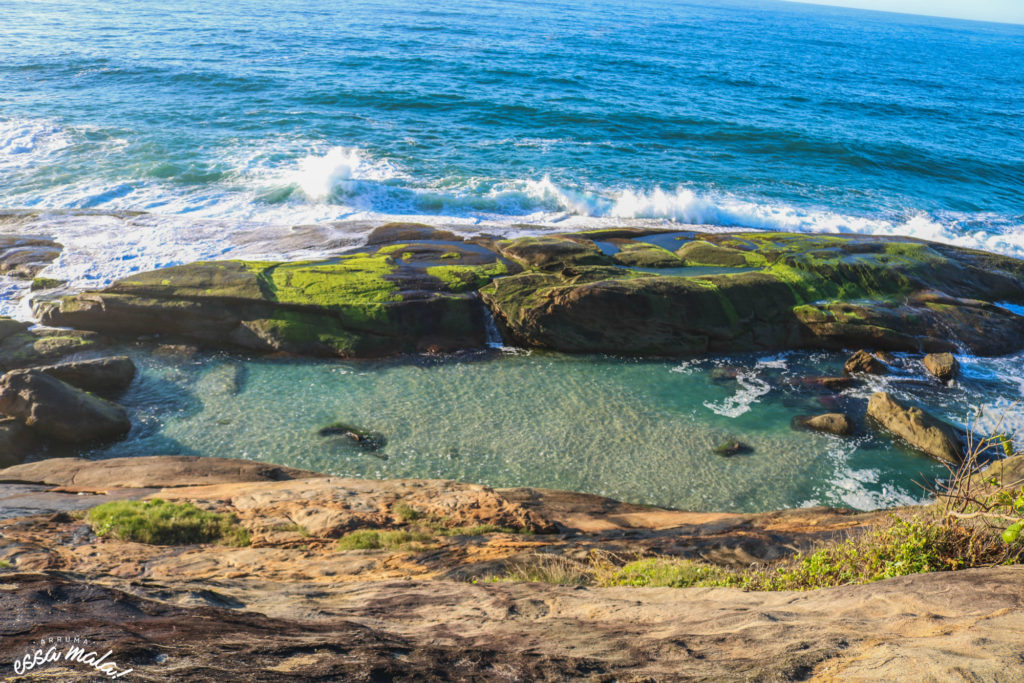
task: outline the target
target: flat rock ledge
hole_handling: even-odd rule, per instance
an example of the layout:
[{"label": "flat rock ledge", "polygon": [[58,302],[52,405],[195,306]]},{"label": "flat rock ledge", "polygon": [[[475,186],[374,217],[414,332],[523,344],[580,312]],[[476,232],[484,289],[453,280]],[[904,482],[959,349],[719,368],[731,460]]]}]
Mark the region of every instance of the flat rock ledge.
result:
[{"label": "flat rock ledge", "polygon": [[[43,637],[84,632],[140,681],[445,680],[649,681],[704,680],[1019,680],[1024,674],[1018,637],[1024,627],[1024,567],[1004,567],[898,578],[869,585],[803,592],[745,592],[733,589],[601,588],[479,581],[517,557],[539,553],[579,559],[594,551],[677,555],[732,566],[781,558],[823,539],[856,532],[887,516],[821,508],[756,514],[694,513],[623,503],[597,496],[529,488],[502,489],[438,480],[365,480],[343,479],[245,461],[169,456],[88,462],[69,458],[0,469],[0,495],[36,495],[35,512],[0,522],[0,606],[0,667],[9,667]],[[215,545],[166,547],[95,538],[85,523],[63,513],[61,497],[78,501],[159,497],[235,514],[253,536],[253,545],[240,548]],[[428,550],[337,550],[335,538],[353,529],[387,529],[399,525],[399,504],[458,523],[532,527],[536,534],[493,533],[442,538]],[[48,665],[38,680],[94,681],[95,672],[82,666]],[[1019,473],[1020,462],[1006,461],[1009,473]]]}]

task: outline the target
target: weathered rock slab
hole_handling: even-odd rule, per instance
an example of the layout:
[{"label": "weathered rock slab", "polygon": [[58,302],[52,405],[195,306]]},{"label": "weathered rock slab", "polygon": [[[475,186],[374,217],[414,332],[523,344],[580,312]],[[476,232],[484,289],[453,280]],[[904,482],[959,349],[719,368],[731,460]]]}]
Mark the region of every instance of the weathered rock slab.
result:
[{"label": "weathered rock slab", "polygon": [[18,370],[9,372],[0,379],[0,413],[19,419],[40,436],[75,443],[122,436],[130,430],[131,424],[123,408],[117,405],[75,388],[38,370]]},{"label": "weathered rock slab", "polygon": [[136,370],[134,362],[126,356],[116,356],[89,360],[63,363],[40,367],[39,370],[72,386],[85,391],[107,394],[118,393],[128,388],[135,376]]}]

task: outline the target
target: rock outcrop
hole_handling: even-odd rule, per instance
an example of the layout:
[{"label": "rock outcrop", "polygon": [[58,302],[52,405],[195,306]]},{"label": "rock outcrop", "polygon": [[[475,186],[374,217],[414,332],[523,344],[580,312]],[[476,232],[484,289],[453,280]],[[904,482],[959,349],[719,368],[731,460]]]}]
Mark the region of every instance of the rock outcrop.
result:
[{"label": "rock outcrop", "polygon": [[[4,666],[39,647],[40,634],[87,633],[91,645],[141,681],[356,680],[360,679],[533,680],[903,680],[910,671],[923,680],[949,680],[970,672],[971,680],[1016,680],[1023,675],[1018,635],[1024,627],[1023,566],[906,576],[865,585],[797,592],[754,592],[717,588],[638,588],[467,581],[496,572],[511,558],[541,555],[569,562],[601,550],[623,557],[655,552],[734,566],[777,560],[820,540],[855,531],[887,518],[887,514],[814,509],[762,514],[697,514],[621,503],[596,496],[532,489],[495,489],[452,482],[415,480],[371,481],[320,477],[273,481],[254,463],[239,462],[232,481],[192,487],[182,485],[225,470],[222,461],[138,458],[135,471],[115,461],[81,462],[78,477],[60,479],[70,462],[34,463],[0,473],[20,494],[54,499],[53,511],[0,521],[0,615]],[[63,496],[81,507],[111,498],[83,495],[86,474],[122,498],[156,496],[234,513],[253,534],[254,546],[156,546],[97,537],[57,499]],[[451,515],[461,523],[544,521],[558,533],[441,536],[427,548],[339,551],[333,538],[346,530],[400,527],[399,504],[427,515]],[[64,681],[95,680],[96,670],[63,661],[41,666],[35,675]],[[160,481],[173,489],[134,488]],[[147,466],[160,476],[139,478]]]},{"label": "rock outcrop", "polygon": [[799,416],[794,421],[794,425],[799,428],[842,436],[852,435],[855,431],[855,424],[848,415],[841,413],[827,413],[822,415],[812,416]]},{"label": "rock outcrop", "polygon": [[134,362],[126,356],[116,356],[88,360],[63,363],[40,367],[39,370],[68,384],[81,390],[104,394],[116,394],[128,388],[135,376],[136,370]]},{"label": "rock outcrop", "polygon": [[929,414],[917,407],[905,405],[886,392],[876,392],[870,398],[867,411],[869,417],[914,448],[936,459],[955,464],[962,462],[964,456],[961,436],[953,427]]},{"label": "rock outcrop", "polygon": [[40,303],[37,311],[42,322],[120,335],[161,334],[213,347],[285,352],[317,356],[371,357],[418,351],[447,351],[484,345],[485,336],[484,311],[475,291],[493,277],[510,271],[507,263],[492,252],[481,247],[440,242],[399,243],[319,262],[273,263],[232,261],[196,263],[142,274],[119,281],[105,290]]},{"label": "rock outcrop", "polygon": [[163,334],[214,347],[354,357],[432,350],[448,351],[482,345],[487,334],[478,290],[508,337],[517,345],[577,352],[671,355],[787,349],[865,347],[882,350],[946,352],[962,346],[980,355],[1004,354],[1024,347],[1024,319],[993,303],[999,301],[1024,303],[1024,261],[905,238],[771,233],[728,233],[709,235],[620,229],[496,241],[459,241],[456,236],[428,226],[397,224],[375,229],[370,246],[326,261],[295,263],[214,262],[175,267],[130,277],[103,290],[37,303],[42,322],[121,335]]},{"label": "rock outcrop", "polygon": [[924,357],[923,362],[924,366],[930,373],[941,381],[947,381],[954,378],[959,373],[959,363],[952,353],[942,353],[938,354],[929,354]]},{"label": "rock outcrop", "polygon": [[131,424],[124,410],[119,406],[75,388],[39,370],[20,370],[9,372],[0,379],[0,413],[17,418],[39,435],[48,438],[77,443],[122,436],[130,430]]},{"label": "rock outcrop", "polygon": [[888,373],[888,368],[885,362],[864,350],[857,350],[846,362],[844,368],[848,374],[855,374],[859,373],[880,375]]}]

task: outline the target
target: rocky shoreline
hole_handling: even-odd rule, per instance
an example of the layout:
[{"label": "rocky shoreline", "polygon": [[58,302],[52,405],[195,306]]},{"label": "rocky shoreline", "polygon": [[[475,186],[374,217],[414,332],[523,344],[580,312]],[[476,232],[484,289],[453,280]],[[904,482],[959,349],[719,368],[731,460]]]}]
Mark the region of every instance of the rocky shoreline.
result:
[{"label": "rocky shoreline", "polygon": [[[1024,349],[1024,318],[1003,307],[1024,304],[1024,261],[907,238],[741,232],[712,234],[627,228],[505,240],[460,235],[423,224],[388,224],[372,230],[364,246],[322,261],[292,262],[219,261],[177,266],[130,276],[102,290],[68,294],[44,281],[31,301],[41,327],[0,318],[0,368],[9,371],[0,387],[0,442],[7,444],[4,463],[13,465],[36,450],[34,439],[80,442],[116,438],[128,430],[124,412],[111,403],[134,373],[126,358],[95,358],[113,344],[148,344],[149,353],[192,353],[193,348],[307,357],[375,358],[414,353],[445,354],[499,344],[576,353],[684,357],[715,353],[812,349],[861,349],[846,363],[846,377],[808,378],[833,391],[867,375],[887,373],[893,350],[920,354],[920,372],[949,383],[959,370],[954,352],[996,356]],[[956,464],[963,458],[963,434],[953,425],[888,395],[868,402],[869,424],[940,460]],[[0,264],[23,277],[36,276],[61,246],[32,237],[0,243]],[[794,426],[842,436],[857,429],[849,414],[794,415]],[[356,442],[364,443],[360,426],[340,423]],[[745,450],[742,442],[722,445],[724,456]]]},{"label": "rocky shoreline", "polygon": [[[534,489],[501,489],[437,480],[347,480],[244,461],[169,456],[100,461],[52,460],[0,470],[0,494],[8,518],[0,522],[1,599],[9,617],[0,621],[5,643],[1,668],[40,638],[85,633],[134,667],[134,680],[365,680],[422,678],[540,680],[814,680],[900,678],[912,669],[927,680],[946,680],[968,670],[976,680],[1002,680],[1020,673],[1016,634],[1024,623],[1021,566],[919,575],[874,584],[796,593],[764,593],[712,588],[605,588],[488,581],[522,557],[577,558],[599,553],[688,557],[723,566],[772,563],[830,538],[863,532],[888,516],[820,508],[749,515],[683,512],[621,503],[596,496]],[[191,502],[206,509],[233,513],[252,536],[251,546],[153,545],[97,536],[77,512],[105,502],[154,498]],[[357,530],[401,528],[406,507],[462,525],[489,525],[507,530],[440,536],[421,546],[339,551],[337,538]],[[40,680],[92,680],[83,669],[65,666],[45,669]]]},{"label": "rocky shoreline", "polygon": [[[1024,349],[1024,319],[1004,306],[1024,304],[1024,261],[904,238],[764,233],[696,233],[626,229],[504,240],[464,237],[427,226],[394,223],[374,230],[365,246],[324,261],[287,263],[235,261],[197,263],[134,275],[99,291],[68,293],[53,281],[40,281],[33,304],[42,327],[0,318],[0,463],[0,554],[5,646],[1,668],[43,636],[87,632],[133,663],[137,680],[376,680],[413,678],[541,680],[819,680],[899,677],[911,670],[941,680],[967,670],[980,680],[1002,680],[1020,664],[1014,634],[1024,625],[1019,566],[904,577],[880,584],[823,589],[800,594],[715,588],[608,588],[508,582],[502,578],[523,562],[577,563],[593,557],[687,559],[722,568],[771,566],[827,542],[867,532],[891,514],[819,508],[749,514],[687,512],[624,503],[593,495],[528,488],[501,489],[442,480],[347,479],[245,460],[164,456],[89,461],[79,458],[37,459],[41,443],[69,456],[98,441],[122,438],[132,425],[117,401],[137,372],[131,360],[110,351],[130,342],[154,354],[192,354],[198,348],[283,356],[377,358],[412,353],[447,354],[497,343],[574,353],[683,357],[729,352],[828,349],[852,351],[843,375],[801,379],[831,393],[910,363],[922,379],[944,387],[958,376],[956,353],[1000,355]],[[108,502],[159,500],[236,520],[246,544],[143,544],[99,534],[84,512]],[[871,427],[956,468],[966,455],[962,429],[880,390],[861,406]],[[59,245],[27,238],[0,244],[0,268],[34,278],[59,251]],[[793,415],[794,427],[846,437],[860,429],[850,414]],[[320,430],[372,452],[387,437],[341,421]],[[50,668],[38,675],[61,680],[88,680],[82,669]],[[732,440],[719,448],[725,458],[745,451],[745,444]]]}]

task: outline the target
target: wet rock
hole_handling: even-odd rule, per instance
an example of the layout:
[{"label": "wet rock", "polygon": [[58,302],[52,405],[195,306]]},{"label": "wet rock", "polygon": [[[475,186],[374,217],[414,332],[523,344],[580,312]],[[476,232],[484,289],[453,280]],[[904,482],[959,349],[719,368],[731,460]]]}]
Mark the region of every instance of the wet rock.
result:
[{"label": "wet rock", "polygon": [[70,354],[97,349],[105,345],[106,341],[102,336],[93,332],[40,327],[29,330],[29,324],[7,318],[0,318],[0,370],[21,368],[57,360]]},{"label": "wet rock", "polygon": [[55,289],[61,287],[66,284],[66,281],[57,279],[41,277],[35,277],[32,281],[30,288],[31,291],[43,291]]},{"label": "wet rock", "polygon": [[81,390],[103,394],[115,394],[126,390],[135,377],[136,369],[134,362],[126,356],[110,357],[51,365],[37,368],[47,374]]},{"label": "wet rock", "polygon": [[714,454],[724,457],[730,457],[735,455],[748,454],[753,452],[753,448],[742,442],[734,440],[730,440],[720,444],[713,449]]},{"label": "wet rock", "polygon": [[959,464],[963,459],[962,436],[955,428],[917,407],[904,404],[885,392],[877,392],[872,395],[869,401],[867,415],[889,432],[897,436],[917,450],[939,460],[955,464]]},{"label": "wet rock", "polygon": [[858,374],[858,373],[879,375],[888,373],[887,365],[877,357],[864,350],[857,350],[846,362],[844,366],[845,371],[850,374]]},{"label": "wet rock", "polygon": [[564,236],[538,236],[498,242],[497,247],[502,255],[520,262],[525,265],[547,270],[560,270],[567,266],[600,265],[608,265],[612,263],[612,258],[604,254],[591,240]]},{"label": "wet rock", "polygon": [[4,235],[0,237],[0,274],[23,279],[28,279],[32,278],[56,259],[61,254],[62,246],[54,241],[40,237]]},{"label": "wet rock", "polygon": [[929,354],[924,357],[923,362],[924,366],[929,372],[940,380],[945,382],[955,377],[959,371],[959,362],[952,353],[941,353],[937,354]]},{"label": "wet rock", "polygon": [[130,430],[131,424],[123,408],[115,404],[82,391],[39,370],[19,370],[9,372],[0,379],[0,413],[19,419],[40,436],[75,443],[122,436]]},{"label": "wet rock", "polygon": [[0,468],[21,464],[28,455],[39,445],[35,436],[23,423],[16,419],[0,419]]},{"label": "wet rock", "polygon": [[855,425],[850,417],[842,413],[827,413],[822,415],[812,416],[801,416],[794,418],[793,425],[797,428],[843,436],[853,435],[855,429]]},{"label": "wet rock", "polygon": [[823,376],[819,377],[807,377],[801,378],[795,382],[799,385],[811,387],[820,387],[830,391],[837,392],[847,389],[856,384],[856,380],[848,376],[840,376],[836,377],[828,376]]},{"label": "wet rock", "polygon": [[375,452],[383,448],[387,442],[386,436],[378,432],[363,430],[341,423],[336,423],[319,429],[318,434],[323,437],[343,437],[361,448],[370,452]]},{"label": "wet rock", "polygon": [[889,352],[884,350],[879,350],[874,353],[875,357],[887,364],[890,365],[894,364],[897,360],[896,356]]},{"label": "wet rock", "polygon": [[462,237],[452,232],[424,224],[412,223],[388,223],[372,230],[367,239],[367,244],[372,245],[429,240],[446,241],[463,241]]}]

